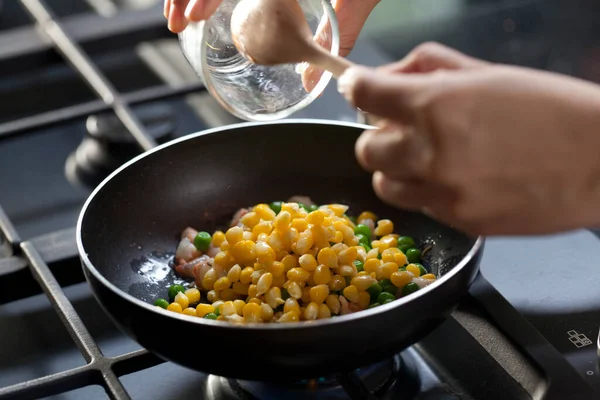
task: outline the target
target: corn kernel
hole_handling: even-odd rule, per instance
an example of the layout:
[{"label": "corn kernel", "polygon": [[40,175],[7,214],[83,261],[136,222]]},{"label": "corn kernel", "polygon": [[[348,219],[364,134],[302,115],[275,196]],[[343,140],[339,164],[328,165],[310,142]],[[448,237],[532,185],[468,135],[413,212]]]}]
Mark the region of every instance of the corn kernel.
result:
[{"label": "corn kernel", "polygon": [[195,304],[199,302],[200,300],[200,291],[196,288],[189,288],[191,289],[187,289],[184,293],[188,298],[190,304]]},{"label": "corn kernel", "polygon": [[317,285],[311,288],[310,289],[310,300],[315,303],[319,304],[325,301],[326,297],[329,295],[329,289],[328,285],[322,284],[321,285]]},{"label": "corn kernel", "polygon": [[303,314],[305,320],[315,320],[318,318],[319,306],[316,302],[310,302],[305,309]]},{"label": "corn kernel", "polygon": [[339,267],[339,271],[340,275],[344,277],[347,276],[353,276],[357,274],[358,272],[355,265],[341,265],[343,266]]},{"label": "corn kernel", "polygon": [[326,304],[331,312],[331,314],[337,315],[340,313],[341,307],[341,306],[338,295],[331,294],[327,296],[325,304]]},{"label": "corn kernel", "polygon": [[367,259],[363,266],[364,271],[365,271],[369,273],[373,272],[377,272],[378,269],[381,264],[381,260],[380,260],[376,258],[369,258],[371,259]]},{"label": "corn kernel", "polygon": [[291,281],[287,287],[287,290],[290,296],[298,300],[302,298],[302,289],[298,283],[293,281]]},{"label": "corn kernel", "polygon": [[174,302],[178,303],[181,306],[182,310],[188,307],[189,305],[189,300],[187,296],[182,292],[178,292],[174,299]]},{"label": "corn kernel", "polygon": [[284,247],[287,251],[292,249],[292,245],[296,243],[298,239],[299,235],[298,231],[294,228],[292,227],[282,234],[282,239]]},{"label": "corn kernel", "polygon": [[225,242],[225,234],[221,231],[215,231],[212,236],[211,244],[215,247],[219,247],[224,240]]},{"label": "corn kernel", "polygon": [[246,303],[248,304],[252,303],[256,304],[260,306],[262,303],[260,299],[256,298],[247,298]]},{"label": "corn kernel", "polygon": [[203,318],[206,314],[210,313],[214,313],[215,309],[215,307],[209,304],[203,304],[201,303],[196,306],[195,312],[196,310],[196,316]]},{"label": "corn kernel", "polygon": [[256,257],[256,244],[251,240],[242,240],[233,245],[230,252],[237,262],[244,264],[249,264],[253,263]]},{"label": "corn kernel", "polygon": [[227,268],[233,265],[233,260],[229,252],[225,251],[220,251],[222,252],[217,253],[214,258],[214,265],[217,266],[224,268]]},{"label": "corn kernel", "polygon": [[322,303],[323,304],[319,304],[318,309],[318,319],[323,319],[330,318],[331,316],[331,312],[329,308],[326,304]]},{"label": "corn kernel", "polygon": [[284,273],[286,273],[292,268],[296,267],[297,265],[298,260],[295,256],[291,255],[285,255],[281,260],[282,263],[284,267]]},{"label": "corn kernel", "polygon": [[267,236],[271,233],[273,229],[273,225],[271,221],[262,221],[253,227],[252,232],[256,240],[259,240],[259,236],[261,239],[264,235],[268,235]]},{"label": "corn kernel", "polygon": [[389,245],[379,240],[373,240],[371,243],[372,248],[374,249],[378,249],[379,254],[382,254],[383,251],[389,248]]},{"label": "corn kernel", "polygon": [[299,237],[295,247],[295,253],[302,255],[306,254],[311,247],[313,246],[314,242],[312,231],[311,229],[308,229],[299,234]]},{"label": "corn kernel", "polygon": [[250,285],[246,283],[246,284],[239,282],[234,282],[232,286],[232,289],[236,294],[241,295],[248,295],[248,289]]},{"label": "corn kernel", "polygon": [[270,263],[276,260],[276,256],[275,251],[266,243],[261,241],[256,243],[255,248],[255,254],[259,262],[264,263]]},{"label": "corn kernel", "polygon": [[324,248],[319,251],[317,259],[319,264],[322,264],[330,268],[337,268],[338,266],[338,259],[336,253],[329,247],[325,247],[327,248]]},{"label": "corn kernel", "polygon": [[223,315],[219,315],[217,318],[217,321],[226,321],[226,319]]},{"label": "corn kernel", "polygon": [[281,232],[275,230],[273,231],[272,231],[267,240],[267,244],[276,252],[278,252],[284,250],[284,244],[281,236]]},{"label": "corn kernel", "polygon": [[366,220],[376,221],[377,219],[377,215],[374,214],[374,213],[367,211],[360,213],[357,219],[357,222],[360,224]]},{"label": "corn kernel", "polygon": [[339,275],[334,275],[331,279],[329,283],[329,287],[331,291],[341,291],[346,286],[346,282],[343,276]]},{"label": "corn kernel", "polygon": [[237,293],[232,289],[228,288],[220,292],[220,298],[225,301],[235,300],[238,296]]},{"label": "corn kernel", "polygon": [[261,218],[256,212],[250,211],[242,216],[240,219],[240,222],[247,227],[251,229],[259,223]]},{"label": "corn kernel", "polygon": [[252,274],[251,276],[252,280],[252,284],[257,284],[260,277],[262,276],[263,272],[261,266],[255,264],[255,270]]},{"label": "corn kernel", "polygon": [[377,222],[377,226],[374,231],[375,235],[380,237],[382,236],[389,235],[393,233],[394,226],[392,221],[388,219],[382,219]]},{"label": "corn kernel", "polygon": [[302,232],[308,229],[308,225],[309,225],[306,219],[300,218],[294,218],[291,223],[291,226],[295,228],[298,232]]},{"label": "corn kernel", "polygon": [[368,275],[364,275],[362,276],[357,276],[351,279],[351,285],[355,286],[359,292],[361,291],[365,291],[373,284],[377,281],[370,276]]},{"label": "corn kernel", "polygon": [[353,229],[341,221],[336,221],[333,225],[336,231],[337,231],[341,232],[343,236],[343,240],[346,245],[351,246],[358,244],[358,241],[355,236],[354,233]]},{"label": "corn kernel", "polygon": [[252,232],[248,231],[244,231],[243,233],[242,240],[253,240],[254,235],[253,234]]},{"label": "corn kernel", "polygon": [[167,308],[168,311],[170,311],[178,313],[182,313],[182,309],[183,310],[180,304],[176,302],[171,302]]},{"label": "corn kernel", "polygon": [[302,288],[302,296],[301,300],[304,304],[308,304],[311,300],[311,287],[307,286]]},{"label": "corn kernel", "polygon": [[284,283],[287,281],[287,277],[283,274],[279,275],[281,276],[274,276],[273,279],[272,286],[283,287]]},{"label": "corn kernel", "polygon": [[370,303],[370,296],[368,292],[364,291],[365,292],[359,292],[358,295],[358,299],[356,303],[361,309],[367,309]]},{"label": "corn kernel", "polygon": [[392,273],[397,272],[399,268],[397,264],[393,262],[388,262],[383,264],[378,268],[377,273],[377,278],[380,279],[389,279]]},{"label": "corn kernel", "polygon": [[363,270],[363,271],[358,272],[358,276],[370,276],[370,274],[366,271]]},{"label": "corn kernel", "polygon": [[314,256],[313,256],[309,254],[304,254],[299,258],[298,262],[301,267],[307,271],[313,272],[311,271],[315,271],[317,267],[317,261]]},{"label": "corn kernel", "polygon": [[227,277],[231,283],[235,283],[235,282],[239,281],[242,269],[241,268],[238,264],[236,264],[228,271],[227,276]]},{"label": "corn kernel", "polygon": [[219,300],[220,298],[220,292],[213,290],[211,290],[207,292],[207,300],[212,303]]},{"label": "corn kernel", "polygon": [[283,276],[284,272],[284,265],[282,262],[278,261],[274,261],[268,265],[266,270],[272,274],[274,278]]},{"label": "corn kernel", "polygon": [[387,245],[387,248],[397,248],[397,239],[398,239],[396,235],[385,235],[379,240],[383,243]]},{"label": "corn kernel", "polygon": [[395,262],[395,254],[401,253],[401,252],[398,248],[394,247],[393,248],[389,248],[383,251],[381,260],[384,262]]},{"label": "corn kernel", "polygon": [[328,208],[334,212],[335,216],[340,217],[344,215],[348,209],[349,208],[347,205],[337,204],[331,204],[327,206],[329,207]]},{"label": "corn kernel", "polygon": [[212,307],[213,306],[215,310],[220,310],[220,308],[224,302],[223,300],[219,300],[217,301],[212,303]]},{"label": "corn kernel", "polygon": [[196,312],[194,308],[192,307],[187,307],[189,308],[185,308],[182,312],[184,315],[195,316],[196,316]]},{"label": "corn kernel", "polygon": [[[297,215],[301,212],[301,208],[299,207],[298,203],[294,202],[283,202],[282,205],[281,211],[280,213],[284,211],[289,212],[292,217],[296,218]],[[303,210],[303,212],[304,218],[307,214]]]},{"label": "corn kernel", "polygon": [[261,306],[253,302],[252,303],[248,303],[243,307],[242,314],[246,322],[259,322],[260,320],[261,310]]},{"label": "corn kernel", "polygon": [[214,284],[214,290],[222,291],[230,287],[231,283],[227,277],[220,277]]},{"label": "corn kernel", "polygon": [[266,303],[262,303],[260,306],[260,315],[261,319],[265,322],[271,321],[273,317],[274,313],[273,309],[270,305]]},{"label": "corn kernel", "polygon": [[339,261],[339,256],[341,252],[348,249],[348,247],[346,244],[342,243],[338,243],[334,245],[331,248],[336,254],[338,257],[338,263]]},{"label": "corn kernel", "polygon": [[357,249],[354,247],[350,247],[345,250],[340,252],[338,255],[338,263],[340,264],[344,264],[349,265],[352,263],[357,259],[358,253]]},{"label": "corn kernel", "polygon": [[376,259],[378,259],[379,252],[377,248],[373,248],[367,253],[366,258],[367,260],[375,258]]},{"label": "corn kernel", "polygon": [[220,315],[226,316],[230,316],[237,313],[237,310],[233,302],[234,301],[226,301],[221,305],[220,310]]},{"label": "corn kernel", "polygon": [[214,268],[211,268],[204,274],[204,278],[202,280],[202,287],[207,290],[212,290],[214,285],[217,280],[217,270],[216,272]]},{"label": "corn kernel", "polygon": [[419,277],[421,272],[420,273],[420,269],[417,265],[410,263],[412,264],[410,264],[406,266],[406,271],[412,273],[415,277]]},{"label": "corn kernel", "polygon": [[299,321],[299,311],[289,311],[291,312],[284,313],[278,320],[278,322],[295,322]]},{"label": "corn kernel", "polygon": [[291,220],[291,216],[290,212],[286,211],[281,211],[276,217],[274,223],[274,225],[275,229],[281,232],[284,232],[288,230],[290,226]]},{"label": "corn kernel", "polygon": [[237,299],[233,301],[233,303],[236,309],[237,314],[241,316],[242,314],[243,307],[244,307],[246,303],[243,300]]},{"label": "corn kernel", "polygon": [[300,313],[300,307],[297,301],[297,300],[292,297],[289,298],[285,300],[285,301],[283,310],[284,314],[289,312],[292,311],[296,311],[299,315]]},{"label": "corn kernel", "polygon": [[272,308],[277,308],[280,304],[284,304],[284,300],[282,300],[281,295],[282,297],[281,291],[279,287],[272,287],[266,292],[265,297],[265,302]]},{"label": "corn kernel", "polygon": [[288,271],[286,275],[288,279],[293,281],[302,282],[302,281],[306,282],[310,276],[310,272],[302,268],[293,268]]},{"label": "corn kernel", "polygon": [[252,275],[255,270],[251,267],[246,267],[241,271],[239,279],[241,283],[247,284],[251,283],[252,279]]},{"label": "corn kernel", "polygon": [[248,296],[251,297],[257,297],[258,295],[258,290],[256,285],[255,284],[251,284],[248,289]]},{"label": "corn kernel", "polygon": [[351,302],[357,302],[358,300],[358,291],[357,287],[353,285],[350,285],[343,289],[343,294],[346,299]]},{"label": "corn kernel", "polygon": [[399,272],[394,272],[390,277],[391,282],[397,287],[400,288],[404,287],[406,285],[412,281],[412,275],[405,271],[397,271]]},{"label": "corn kernel", "polygon": [[228,229],[225,235],[227,241],[230,245],[234,245],[243,239],[243,229],[240,227],[236,226]]},{"label": "corn kernel", "polygon": [[324,265],[319,265],[316,269],[313,275],[314,282],[318,285],[323,284],[328,284],[330,281],[332,276],[330,268]]},{"label": "corn kernel", "polygon": [[312,225],[310,228],[310,232],[312,232],[312,237],[314,246],[318,248],[322,248],[329,247],[329,240],[328,233],[323,226],[318,226]]},{"label": "corn kernel", "polygon": [[361,262],[365,262],[366,260],[367,253],[364,247],[360,246],[352,246],[357,249],[357,259],[361,261]]},{"label": "corn kernel", "polygon": [[260,277],[257,283],[257,291],[258,289],[257,295],[259,296],[266,293],[270,288],[272,284],[273,279],[273,275],[272,274],[267,272]]},{"label": "corn kernel", "polygon": [[421,277],[421,278],[429,280],[435,280],[436,278],[437,277],[433,274],[430,273],[426,274],[422,276]]},{"label": "corn kernel", "polygon": [[266,221],[270,221],[274,219],[276,216],[275,212],[266,204],[260,204],[256,206],[255,206],[253,210],[260,218]]},{"label": "corn kernel", "polygon": [[394,254],[394,263],[395,261],[397,265],[401,266],[406,265],[408,261],[406,255],[400,251],[399,253]]}]

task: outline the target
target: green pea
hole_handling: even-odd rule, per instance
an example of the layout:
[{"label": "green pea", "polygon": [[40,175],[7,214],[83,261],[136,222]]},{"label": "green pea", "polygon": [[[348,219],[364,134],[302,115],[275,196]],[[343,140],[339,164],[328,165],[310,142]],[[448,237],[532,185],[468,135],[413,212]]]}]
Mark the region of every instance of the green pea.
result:
[{"label": "green pea", "polygon": [[216,307],[214,313],[217,317],[218,316],[220,315],[220,307]]},{"label": "green pea", "polygon": [[402,296],[406,296],[411,294],[419,290],[420,289],[418,285],[416,283],[412,282],[410,282],[402,288]]},{"label": "green pea", "polygon": [[376,301],[384,305],[387,300],[392,301],[396,299],[394,295],[390,293],[386,292],[381,292]]},{"label": "green pea", "polygon": [[409,248],[405,253],[407,258],[410,263],[418,263],[421,259],[421,252],[419,249],[415,248]]},{"label": "green pea", "polygon": [[376,302],[371,304],[367,307],[370,308],[374,308],[381,305],[380,303]]},{"label": "green pea", "polygon": [[281,213],[282,203],[283,202],[277,201],[275,202],[270,203],[269,207],[277,214]]},{"label": "green pea", "polygon": [[419,268],[420,272],[420,276],[422,276],[428,273],[427,269],[421,264],[419,263],[412,263],[415,265]]},{"label": "green pea", "polygon": [[382,304],[386,304],[391,302],[395,300],[396,299],[389,299],[385,300]]},{"label": "green pea", "polygon": [[382,259],[382,255],[383,254],[379,253],[378,252],[377,257],[380,261]]},{"label": "green pea", "polygon": [[355,235],[359,240],[359,244],[365,244],[370,245],[370,241],[369,237],[364,235],[360,233],[359,233]]},{"label": "green pea", "polygon": [[354,231],[356,235],[363,235],[367,237],[368,238],[370,238],[372,233],[370,228],[368,226],[361,224],[357,224],[354,230]]},{"label": "green pea", "polygon": [[203,252],[207,251],[209,248],[212,240],[211,235],[207,232],[202,231],[198,233],[194,239],[194,244],[197,249]]},{"label": "green pea", "polygon": [[311,212],[315,211],[319,209],[319,206],[315,204],[312,205],[308,207],[308,211]]},{"label": "green pea", "polygon": [[378,297],[382,292],[382,288],[380,284],[376,283],[373,283],[367,290],[370,296],[371,302],[375,302],[378,298]]},{"label": "green pea", "polygon": [[203,317],[206,319],[216,320],[218,317],[219,316],[215,313],[208,313]]},{"label": "green pea", "polygon": [[384,279],[378,283],[380,284],[380,285],[382,289],[382,292],[386,292],[388,293],[395,294],[397,290],[397,289],[389,279]]},{"label": "green pea", "polygon": [[400,236],[397,241],[397,243],[398,247],[406,245],[407,246],[409,246],[406,248],[414,247],[415,243],[415,242],[412,237],[406,236]]},{"label": "green pea", "polygon": [[169,299],[171,302],[174,301],[176,295],[180,292],[185,292],[185,288],[182,285],[178,284],[173,284],[175,285],[171,285],[168,290],[168,295]]},{"label": "green pea", "polygon": [[282,300],[285,300],[290,297],[288,290],[284,288],[282,288],[281,291],[281,296]]},{"label": "green pea", "polygon": [[166,299],[160,298],[156,300],[155,299],[154,305],[157,306],[158,306],[164,309],[167,309],[168,305],[169,307],[169,303]]},{"label": "green pea", "polygon": [[363,247],[367,253],[371,250],[372,250],[371,246],[368,244],[363,243],[359,243],[359,245]]},{"label": "green pea", "polygon": [[406,267],[400,267],[398,270],[399,272],[402,271],[406,271]]},{"label": "green pea", "polygon": [[358,272],[360,272],[364,271],[364,264],[363,262],[359,260],[355,260],[354,263],[354,264],[356,267]]},{"label": "green pea", "polygon": [[310,212],[309,209],[309,207],[302,203],[297,203],[300,208],[305,210],[306,212]]}]

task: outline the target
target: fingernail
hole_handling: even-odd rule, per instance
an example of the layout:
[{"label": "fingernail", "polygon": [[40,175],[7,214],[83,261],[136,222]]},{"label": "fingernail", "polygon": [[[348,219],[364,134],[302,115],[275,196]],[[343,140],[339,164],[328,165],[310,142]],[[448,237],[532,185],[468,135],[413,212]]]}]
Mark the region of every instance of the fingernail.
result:
[{"label": "fingernail", "polygon": [[343,72],[338,79],[337,83],[337,87],[338,91],[348,102],[353,103],[353,88],[357,79],[361,73],[360,68],[356,67],[350,67]]},{"label": "fingernail", "polygon": [[204,4],[203,0],[191,0],[187,6],[184,14],[186,18],[190,21],[197,22],[203,19],[204,15]]}]

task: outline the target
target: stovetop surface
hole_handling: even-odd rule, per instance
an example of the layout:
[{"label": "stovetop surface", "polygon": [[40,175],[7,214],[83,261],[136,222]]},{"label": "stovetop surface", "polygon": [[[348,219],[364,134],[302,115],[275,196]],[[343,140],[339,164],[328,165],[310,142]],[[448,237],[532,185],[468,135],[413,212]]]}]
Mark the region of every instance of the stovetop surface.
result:
[{"label": "stovetop surface", "polygon": [[[592,231],[583,230],[550,236],[488,239],[481,265],[482,277],[463,306],[442,327],[402,354],[407,364],[419,370],[418,390],[409,397],[421,399],[489,399],[524,398],[544,388],[546,374],[554,393],[560,393],[554,368],[560,366],[564,382],[585,394],[595,390],[600,397],[600,384],[596,344],[600,322],[600,277],[599,268],[600,240]],[[490,1],[482,2],[464,1],[465,20],[481,22],[467,25],[464,18],[446,21],[427,32],[423,27],[404,38],[388,34],[380,40],[387,53],[380,52],[369,39],[362,38],[350,58],[363,64],[376,65],[391,61],[390,54],[397,58],[418,41],[445,38],[470,54],[502,58],[509,48],[512,62],[571,73],[594,79],[596,69],[590,67],[596,55],[594,29],[573,29],[548,52],[544,32],[559,33],[566,29],[555,16],[568,9],[570,27],[580,19],[588,24],[595,17],[590,1],[566,2],[558,1]],[[0,141],[0,203],[24,241],[63,229],[61,235],[43,239],[66,253],[72,252],[75,220],[90,188],[74,185],[65,175],[65,162],[86,136],[86,118],[80,118]],[[0,388],[87,364],[45,295],[41,294],[0,305]],[[0,77],[0,96],[13,99],[0,112],[0,123],[96,98],[70,66],[54,57],[50,67],[28,69]],[[198,80],[178,57],[176,41],[171,38],[119,50],[94,52],[92,58],[120,91],[127,93],[164,84],[175,86]],[[202,398],[216,379],[169,363],[165,363],[120,377],[132,399]],[[139,345],[119,331],[98,305],[85,282],[67,285],[65,292],[105,356],[116,356],[140,349]],[[174,122],[173,137],[237,121],[223,112],[205,92],[160,100],[150,103],[170,108]],[[323,97],[293,118],[320,118],[355,121],[356,114],[337,94],[332,83]],[[93,385],[51,397],[55,399],[104,399],[107,395],[101,386]],[[71,16],[89,11],[91,2],[48,1],[62,15]],[[72,262],[59,265],[53,273],[81,282],[81,270],[74,256]],[[26,13],[9,20],[0,10],[0,32],[28,27]],[[490,44],[486,47],[464,39],[469,32]],[[23,290],[29,293],[31,276],[23,275]],[[3,270],[3,249],[0,245],[0,288]],[[506,32],[507,19],[519,27]],[[511,5],[495,13],[493,4]],[[488,281],[507,301],[485,286]],[[480,36],[483,26],[488,27],[488,36]],[[472,382],[464,382],[467,375],[477,378]],[[4,11],[12,2],[2,1]],[[36,96],[42,86],[45,96]],[[543,360],[538,367],[532,360]],[[516,348],[515,342],[526,345]]]}]

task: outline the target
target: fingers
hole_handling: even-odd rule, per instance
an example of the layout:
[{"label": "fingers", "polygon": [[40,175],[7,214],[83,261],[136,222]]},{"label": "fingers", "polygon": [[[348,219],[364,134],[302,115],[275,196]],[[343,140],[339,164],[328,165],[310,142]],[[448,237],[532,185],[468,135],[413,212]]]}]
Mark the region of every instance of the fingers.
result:
[{"label": "fingers", "polygon": [[452,202],[453,197],[451,192],[440,186],[422,181],[417,179],[405,179],[401,180],[395,179],[381,172],[376,172],[373,176],[373,187],[378,197],[383,201],[393,206],[404,209],[411,210],[422,210],[432,206],[435,207],[439,204]]},{"label": "fingers", "polygon": [[[168,12],[166,12],[168,20],[168,29],[174,33],[178,33],[184,30],[188,22],[184,15],[185,9],[188,4],[189,0],[170,0],[169,2],[170,4]],[[165,3],[165,9],[168,7]]]},{"label": "fingers", "polygon": [[196,22],[209,19],[212,14],[216,11],[222,0],[192,0],[188,5],[185,11],[186,18],[190,21]]},{"label": "fingers", "polygon": [[339,26],[340,36],[340,56],[345,57],[351,52],[360,33],[371,12],[381,0],[334,0],[333,7],[336,13]]},{"label": "fingers", "polygon": [[457,70],[460,69],[472,69],[481,68],[489,65],[489,63],[478,59],[473,58],[451,48],[435,42],[427,42],[417,47],[406,56],[403,60],[380,68],[381,71],[389,73],[426,73],[441,69]]},{"label": "fingers", "polygon": [[347,69],[338,79],[338,91],[352,104],[363,111],[371,113],[378,116],[408,123],[412,122],[418,107],[419,94],[423,92],[429,85],[429,80],[427,76],[405,75],[386,73],[371,68],[356,66]]},{"label": "fingers", "polygon": [[363,168],[370,171],[384,171],[387,176],[403,179],[418,177],[422,177],[427,174],[433,159],[433,148],[426,133],[417,133],[411,126],[403,127],[387,125],[377,130],[366,131],[358,139],[355,146],[355,151],[357,159]]}]

